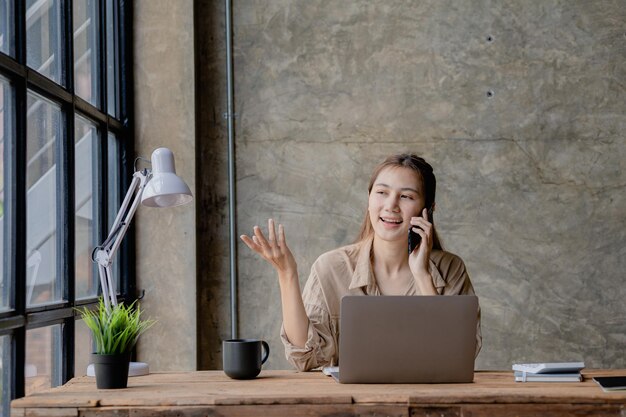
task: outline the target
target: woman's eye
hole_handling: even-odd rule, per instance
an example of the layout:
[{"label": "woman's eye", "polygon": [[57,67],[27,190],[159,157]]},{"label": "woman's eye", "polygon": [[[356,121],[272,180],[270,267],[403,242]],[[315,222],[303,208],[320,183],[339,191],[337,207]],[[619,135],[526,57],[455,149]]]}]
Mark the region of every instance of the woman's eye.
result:
[{"label": "woman's eye", "polygon": [[377,191],[377,194],[384,195],[385,193],[385,191],[379,191],[381,190]]}]

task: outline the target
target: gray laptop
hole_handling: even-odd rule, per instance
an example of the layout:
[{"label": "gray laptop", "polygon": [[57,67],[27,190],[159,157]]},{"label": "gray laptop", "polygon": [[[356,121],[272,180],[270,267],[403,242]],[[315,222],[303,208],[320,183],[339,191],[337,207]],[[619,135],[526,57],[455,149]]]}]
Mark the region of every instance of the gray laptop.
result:
[{"label": "gray laptop", "polygon": [[478,298],[472,295],[453,296],[347,296],[342,299],[340,318],[339,371],[331,375],[341,383],[457,383],[473,381],[478,307]]}]

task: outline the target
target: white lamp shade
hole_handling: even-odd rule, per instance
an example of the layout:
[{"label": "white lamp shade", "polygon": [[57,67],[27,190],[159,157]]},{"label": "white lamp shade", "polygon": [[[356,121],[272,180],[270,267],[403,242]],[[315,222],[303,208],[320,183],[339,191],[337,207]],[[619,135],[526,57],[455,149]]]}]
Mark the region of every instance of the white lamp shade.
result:
[{"label": "white lamp shade", "polygon": [[191,191],[184,181],[176,175],[173,152],[166,148],[158,148],[152,154],[152,176],[145,188],[142,195],[142,204],[151,207],[172,207],[188,203],[193,199]]}]

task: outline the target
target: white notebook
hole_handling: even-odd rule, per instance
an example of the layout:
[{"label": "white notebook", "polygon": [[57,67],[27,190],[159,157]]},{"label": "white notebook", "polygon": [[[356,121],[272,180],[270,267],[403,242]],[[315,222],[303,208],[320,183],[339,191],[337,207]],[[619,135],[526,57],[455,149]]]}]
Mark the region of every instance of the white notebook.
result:
[{"label": "white notebook", "polygon": [[546,362],[544,363],[535,363],[513,364],[512,369],[517,371],[535,374],[556,373],[576,373],[581,371],[585,366],[583,362]]}]

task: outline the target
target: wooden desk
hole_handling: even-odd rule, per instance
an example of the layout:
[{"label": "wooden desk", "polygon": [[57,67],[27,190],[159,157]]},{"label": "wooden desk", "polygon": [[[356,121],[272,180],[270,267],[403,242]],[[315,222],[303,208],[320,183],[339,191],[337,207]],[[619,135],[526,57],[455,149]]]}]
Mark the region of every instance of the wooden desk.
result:
[{"label": "wooden desk", "polygon": [[621,371],[584,371],[585,381],[581,383],[514,383],[512,372],[477,372],[473,384],[409,385],[341,385],[319,372],[299,373],[292,371],[263,371],[258,379],[246,381],[231,380],[220,371],[208,371],[153,374],[129,379],[129,388],[121,390],[96,390],[94,378],[84,377],[74,378],[64,386],[46,390],[12,402],[12,416],[120,416],[124,417],[165,416],[327,416],[475,416],[626,416],[626,392],[605,393],[590,379],[594,375],[626,374],[626,370]]}]

